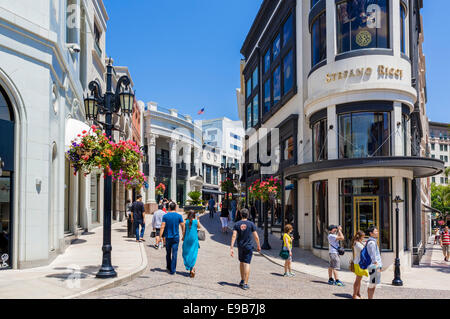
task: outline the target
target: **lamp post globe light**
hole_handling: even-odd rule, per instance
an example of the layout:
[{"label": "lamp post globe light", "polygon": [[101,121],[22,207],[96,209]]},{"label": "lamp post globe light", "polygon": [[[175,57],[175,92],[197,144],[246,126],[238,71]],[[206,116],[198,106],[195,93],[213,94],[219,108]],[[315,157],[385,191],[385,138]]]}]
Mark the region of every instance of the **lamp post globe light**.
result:
[{"label": "lamp post globe light", "polygon": [[394,200],[393,201],[396,205],[396,254],[395,263],[394,278],[392,282],[393,286],[403,286],[403,283],[400,277],[400,269],[399,248],[399,204],[404,202],[405,201],[400,198],[400,196],[396,196]]},{"label": "lamp post globe light", "polygon": [[[118,80],[115,91],[112,90],[112,82],[113,68],[111,58],[107,66],[106,91],[103,96],[100,85],[97,81],[90,82],[88,87],[91,93],[84,99],[86,118],[94,121],[94,123],[101,125],[108,139],[112,140],[112,130],[115,129],[112,123],[112,114],[121,112],[123,114],[131,114],[133,109],[134,97],[134,93],[130,87],[130,80],[127,76],[123,76]],[[103,252],[102,265],[96,276],[98,278],[109,278],[116,277],[117,274],[112,265],[111,260],[111,253],[112,249],[111,242],[111,210],[112,188],[112,176],[107,175],[105,179],[104,188],[104,216],[103,239],[103,245],[102,250]],[[105,114],[105,122],[100,122],[97,120],[98,114]],[[125,91],[123,88],[125,85]]]}]

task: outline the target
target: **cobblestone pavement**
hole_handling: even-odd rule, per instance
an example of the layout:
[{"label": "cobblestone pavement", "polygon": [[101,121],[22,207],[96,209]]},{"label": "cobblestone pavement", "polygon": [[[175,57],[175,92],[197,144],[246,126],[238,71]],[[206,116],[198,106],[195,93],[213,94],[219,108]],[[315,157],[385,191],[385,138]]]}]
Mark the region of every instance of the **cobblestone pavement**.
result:
[{"label": "cobblestone pavement", "polygon": [[[151,227],[147,227],[146,236],[146,247],[148,259],[148,268],[144,274],[134,280],[117,287],[83,296],[82,298],[109,298],[134,299],[138,298],[155,299],[236,299],[257,298],[280,299],[344,299],[351,298],[352,292],[352,283],[346,283],[345,287],[328,286],[326,280],[297,272],[295,278],[286,278],[282,276],[284,269],[273,263],[258,253],[254,254],[251,266],[251,271],[249,283],[250,289],[245,291],[237,287],[240,279],[236,248],[234,259],[229,255],[229,246],[231,238],[231,233],[225,234],[221,233],[220,219],[216,216],[213,220],[206,214],[199,218],[207,233],[206,240],[201,242],[196,268],[196,277],[192,280],[184,267],[181,252],[181,244],[178,252],[177,274],[169,275],[165,269],[165,249],[157,250],[149,246],[154,244],[154,240],[148,237]],[[420,290],[391,287],[379,287],[374,296],[379,299],[420,299],[424,298],[439,299],[446,295],[446,291],[430,290]],[[367,298],[367,287],[363,285],[361,289],[363,298]]]}]

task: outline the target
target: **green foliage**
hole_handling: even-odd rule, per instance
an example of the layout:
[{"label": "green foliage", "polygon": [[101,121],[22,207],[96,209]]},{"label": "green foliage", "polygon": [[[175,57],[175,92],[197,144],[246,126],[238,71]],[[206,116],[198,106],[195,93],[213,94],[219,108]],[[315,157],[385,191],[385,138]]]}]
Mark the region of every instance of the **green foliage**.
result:
[{"label": "green foliage", "polygon": [[201,200],[202,193],[199,191],[192,191],[188,193],[190,200],[187,200],[187,201],[190,205],[197,206],[201,206],[203,202],[202,198]]},{"label": "green foliage", "polygon": [[450,212],[450,185],[445,186],[443,185],[437,185],[433,183],[431,186],[431,195],[432,207],[442,212],[441,218],[446,218],[447,216]]}]

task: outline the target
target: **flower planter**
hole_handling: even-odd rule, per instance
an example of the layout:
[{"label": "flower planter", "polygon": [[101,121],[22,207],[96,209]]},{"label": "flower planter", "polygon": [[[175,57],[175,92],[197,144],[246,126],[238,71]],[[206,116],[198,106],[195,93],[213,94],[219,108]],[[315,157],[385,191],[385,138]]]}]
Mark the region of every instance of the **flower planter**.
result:
[{"label": "flower planter", "polygon": [[199,213],[204,213],[205,211],[205,207],[203,206],[196,206],[186,205],[183,207],[184,211],[184,212],[188,212],[188,211],[192,210]]}]

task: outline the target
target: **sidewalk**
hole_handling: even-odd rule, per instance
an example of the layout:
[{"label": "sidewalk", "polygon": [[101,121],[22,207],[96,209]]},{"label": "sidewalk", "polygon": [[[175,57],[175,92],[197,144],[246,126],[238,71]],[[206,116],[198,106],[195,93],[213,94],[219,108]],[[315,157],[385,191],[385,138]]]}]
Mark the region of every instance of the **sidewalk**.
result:
[{"label": "sidewalk", "polygon": [[98,290],[113,287],[125,281],[133,279],[145,271],[148,262],[143,243],[136,243],[135,239],[127,237],[127,225],[126,221],[112,224],[112,263],[118,275],[116,278],[106,279],[98,279],[94,277],[101,266],[102,258],[103,227],[99,227],[83,235],[67,248],[64,254],[60,255],[48,266],[30,269],[18,270],[6,270],[0,272],[0,299],[47,299],[74,298]]},{"label": "sidewalk", "polygon": [[[444,262],[441,247],[433,244],[434,237],[432,237],[433,241],[429,240],[426,253],[423,257],[420,265],[412,267],[411,271],[401,273],[404,288],[444,290],[450,290],[450,262]],[[316,276],[328,282],[328,262],[320,258],[315,256],[309,251],[293,247],[293,256],[292,269],[299,272]],[[281,240],[279,234],[269,234],[269,243],[272,249],[270,250],[262,250],[261,253],[272,262],[284,267],[284,261],[278,255],[281,248]],[[346,265],[341,265],[341,271],[339,272],[340,280],[347,284],[353,284],[355,277],[353,273],[346,269]],[[392,280],[394,277],[394,269],[391,267],[382,272],[381,282],[381,286],[392,286]],[[258,228],[258,233],[262,246],[264,239],[264,233],[262,229]],[[363,278],[363,282],[367,282],[369,278]]]}]

